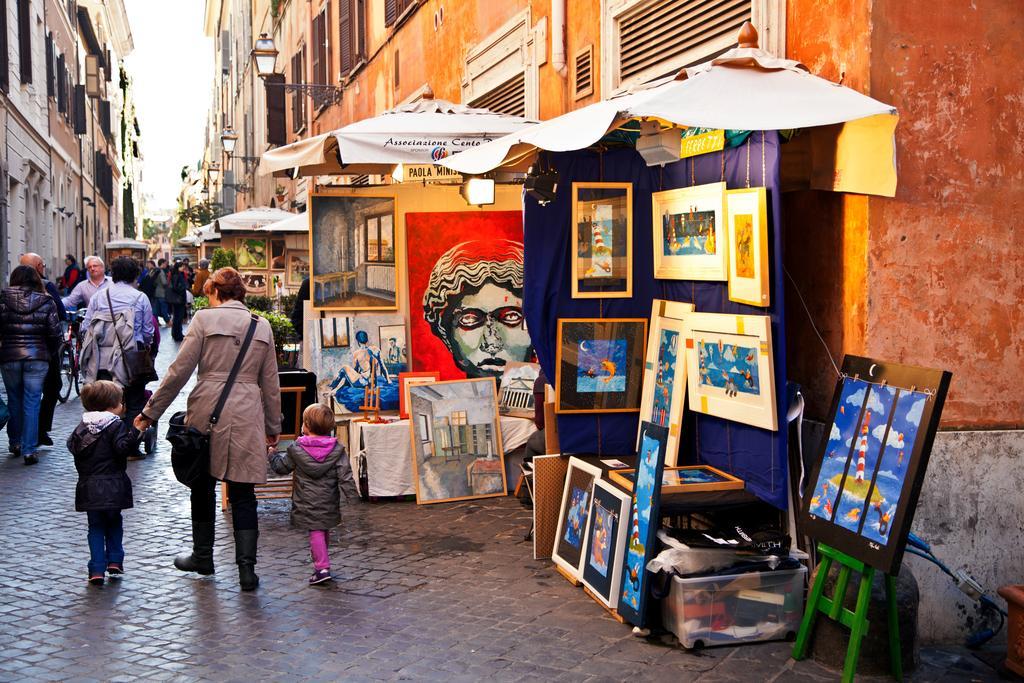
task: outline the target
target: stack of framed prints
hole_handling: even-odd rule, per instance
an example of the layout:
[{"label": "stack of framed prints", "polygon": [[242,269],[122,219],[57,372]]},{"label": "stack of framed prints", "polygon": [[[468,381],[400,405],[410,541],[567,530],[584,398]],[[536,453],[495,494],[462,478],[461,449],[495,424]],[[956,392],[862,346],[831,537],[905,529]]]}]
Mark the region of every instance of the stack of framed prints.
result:
[{"label": "stack of framed prints", "polygon": [[572,184],[573,193],[572,220],[574,253],[572,259],[572,298],[607,298],[632,296],[632,183],[577,182]]},{"label": "stack of framed prints", "polygon": [[728,257],[725,218],[726,214],[725,183],[720,182],[652,193],[654,261],[654,277],[662,279],[727,281],[728,277]]},{"label": "stack of framed prints", "polygon": [[630,496],[604,480],[597,479],[594,486],[585,544],[586,551],[583,559],[581,578],[582,582],[592,595],[608,608],[615,608],[618,603],[625,543],[627,535],[627,523],[630,507]]},{"label": "stack of framed prints", "polygon": [[761,187],[730,190],[726,193],[728,236],[729,247],[728,252],[729,270],[728,287],[730,301],[768,308],[770,302],[766,189]]},{"label": "stack of framed prints", "polygon": [[556,382],[556,413],[635,412],[639,411],[648,320],[644,319],[559,319]]},{"label": "stack of framed prints", "polygon": [[506,495],[505,468],[497,406],[495,382],[493,378],[475,378],[409,386],[409,407],[413,465],[417,503],[422,504]]},{"label": "stack of framed prints", "polygon": [[810,478],[813,487],[805,492],[802,505],[805,530],[809,536],[891,575],[898,574],[952,373],[846,356],[831,407],[830,432]]},{"label": "stack of framed prints", "polygon": [[582,574],[585,557],[584,551],[595,481],[599,480],[601,475],[600,468],[577,458],[570,457],[564,485],[561,507],[552,554],[553,561],[568,578],[577,582]]},{"label": "stack of framed prints", "polygon": [[708,313],[692,313],[685,318],[685,351],[688,376],[689,404],[694,411],[774,431],[778,429],[770,320],[769,316],[757,316]]},{"label": "stack of framed prints", "polygon": [[645,627],[647,623],[646,611],[649,595],[649,584],[646,569],[647,563],[656,553],[656,534],[658,529],[662,473],[668,435],[667,428],[647,422],[642,424],[640,444],[637,455],[637,467],[636,482],[631,499],[627,543],[618,608],[618,614],[637,627]]},{"label": "stack of framed prints", "polygon": [[[686,365],[683,353],[683,341],[686,337],[683,322],[685,316],[694,310],[693,304],[655,299],[652,305],[651,324],[648,340],[640,412],[640,423],[646,421],[669,428],[669,437],[666,458],[666,465],[676,465],[686,392]],[[639,447],[640,431],[638,427],[637,442]]]},{"label": "stack of framed prints", "polygon": [[[696,465],[698,466],[664,467],[661,486],[661,493],[665,494],[676,493],[690,493],[706,491],[740,490],[744,488],[744,481],[708,465]],[[632,491],[636,480],[636,469],[620,469],[610,472],[610,479],[618,483],[628,491]]]}]

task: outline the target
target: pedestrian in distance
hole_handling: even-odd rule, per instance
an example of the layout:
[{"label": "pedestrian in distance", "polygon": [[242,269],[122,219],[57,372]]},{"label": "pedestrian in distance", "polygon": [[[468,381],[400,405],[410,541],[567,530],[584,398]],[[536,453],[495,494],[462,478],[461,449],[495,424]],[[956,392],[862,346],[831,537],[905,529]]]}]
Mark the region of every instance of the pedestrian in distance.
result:
[{"label": "pedestrian in distance", "polygon": [[176,262],[172,267],[169,277],[169,283],[165,293],[165,298],[172,311],[172,338],[177,342],[181,342],[183,338],[182,328],[184,320],[186,300],[186,293],[188,289],[187,278],[180,263]]},{"label": "pedestrian in distance", "polygon": [[73,457],[79,477],[76,488],[75,511],[87,513],[90,556],[88,564],[88,582],[93,585],[103,585],[106,573],[112,578],[122,576],[124,559],[122,510],[133,507],[132,485],[126,471],[128,455],[137,451],[140,435],[128,421],[123,419],[125,409],[122,389],[113,381],[99,380],[82,386],[81,397],[84,412],[82,418],[66,442]]},{"label": "pedestrian in distance", "polygon": [[[160,385],[134,423],[140,433],[161,417],[198,367],[198,381],[188,397],[186,424],[210,435],[210,459],[208,476],[191,487],[192,552],[177,556],[174,563],[179,570],[205,575],[214,574],[213,551],[215,520],[215,487],[218,480],[226,482],[231,508],[240,587],[244,592],[256,589],[259,580],[254,570],[257,558],[258,522],[254,485],[267,482],[267,449],[277,444],[281,428],[280,389],[272,328],[266,320],[250,313],[244,303],[246,288],[238,272],[232,268],[223,268],[213,273],[203,289],[211,306],[196,313],[176,357]],[[216,425],[209,422],[254,319],[256,323],[250,344]]]},{"label": "pedestrian in distance", "polygon": [[198,262],[198,270],[196,271],[194,280],[191,289],[193,296],[202,296],[203,294],[205,283],[210,276],[209,267],[209,260],[203,259]]},{"label": "pedestrian in distance", "polygon": [[291,520],[294,526],[308,532],[314,571],[308,581],[309,585],[317,585],[333,580],[330,569],[329,544],[330,530],[341,523],[339,490],[343,492],[349,505],[359,500],[345,447],[333,435],[335,424],[333,411],[325,404],[317,403],[306,407],[302,417],[302,435],[284,453],[270,453],[270,465],[276,473],[284,475],[294,471]]},{"label": "pedestrian in distance", "polygon": [[[53,442],[49,436],[52,427],[54,411],[59,399],[59,395],[62,383],[60,371],[60,359],[55,353],[59,350],[55,347],[54,354],[49,360],[49,367],[44,383],[44,388],[40,407],[37,443],[43,446],[52,446]],[[46,290],[58,308],[58,316],[62,323],[67,320],[67,314],[62,302],[58,287],[52,282],[47,279],[45,262],[39,254],[29,252],[21,256],[19,261],[20,265],[26,265],[34,268],[40,276]]]},{"label": "pedestrian in distance", "polygon": [[85,258],[87,277],[76,285],[69,295],[62,299],[63,306],[69,310],[74,310],[80,307],[86,307],[95,293],[105,288],[110,283],[110,278],[105,275],[105,263],[97,256],[92,255]]},{"label": "pedestrian in distance", "polygon": [[10,277],[10,286],[0,293],[0,370],[6,389],[10,414],[8,430],[10,452],[13,457],[23,457],[25,465],[34,465],[37,461],[39,414],[45,379],[50,365],[50,359],[58,347],[62,331],[56,305],[44,288],[42,280],[34,267],[22,265],[15,268]]},{"label": "pedestrian in distance", "polygon": [[155,274],[154,295],[157,301],[157,305],[154,310],[159,317],[163,319],[165,325],[170,325],[171,319],[170,310],[166,298],[166,293],[169,283],[169,270],[166,259],[161,258],[158,262],[157,271]]},{"label": "pedestrian in distance", "polygon": [[64,289],[63,293],[66,297],[76,287],[83,278],[83,274],[81,270],[78,266],[77,261],[72,254],[66,254],[65,259],[65,269],[63,273],[63,285]]},{"label": "pedestrian in distance", "polygon": [[138,289],[146,295],[150,302],[151,308],[155,314],[159,312],[155,296],[157,269],[155,261],[148,260],[140,276]]}]

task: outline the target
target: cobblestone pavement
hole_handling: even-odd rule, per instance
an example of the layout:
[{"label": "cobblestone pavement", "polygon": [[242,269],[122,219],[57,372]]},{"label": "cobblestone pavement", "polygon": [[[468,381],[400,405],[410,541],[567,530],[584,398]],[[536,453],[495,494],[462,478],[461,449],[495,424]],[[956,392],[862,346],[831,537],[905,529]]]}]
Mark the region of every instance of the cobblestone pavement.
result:
[{"label": "cobblestone pavement", "polygon": [[[677,681],[828,681],[838,675],[812,662],[792,662],[788,642],[714,649],[695,654],[680,649],[670,637],[640,640],[555,573],[550,563],[534,561],[524,535],[530,524],[529,512],[509,498],[421,507],[409,502],[365,504],[346,512],[344,524],[333,536],[332,555],[336,583],[326,588],[306,586],[311,568],[305,534],[289,529],[289,501],[262,501],[258,592],[242,595],[237,586],[229,515],[218,518],[215,577],[199,577],[176,572],[170,560],[189,540],[187,491],[173,480],[165,441],[156,457],[129,464],[137,507],[125,512],[126,576],[99,588],[86,585],[87,545],[85,515],[73,512],[76,471],[63,443],[80,416],[80,403],[75,399],[58,409],[53,439],[59,445],[43,451],[38,466],[26,467],[0,450],[0,543],[6,559],[0,582],[0,681],[206,680],[231,681],[493,680],[584,681],[656,680]],[[927,651],[914,680],[995,680],[989,670],[961,651]],[[176,350],[168,335],[159,363],[165,368]],[[184,393],[171,411],[184,405]]]}]

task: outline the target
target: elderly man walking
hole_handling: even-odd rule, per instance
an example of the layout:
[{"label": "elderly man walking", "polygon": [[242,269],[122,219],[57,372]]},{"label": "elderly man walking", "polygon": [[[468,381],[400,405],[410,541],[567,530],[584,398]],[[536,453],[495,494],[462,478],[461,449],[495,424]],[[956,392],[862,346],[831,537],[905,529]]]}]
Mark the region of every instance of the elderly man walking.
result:
[{"label": "elderly man walking", "polygon": [[[55,354],[50,356],[47,374],[44,380],[43,391],[40,407],[37,444],[45,446],[54,445],[48,433],[52,428],[53,414],[58,401],[61,384],[59,359]],[[35,253],[29,252],[20,257],[19,264],[29,266],[38,272],[47,292],[56,305],[58,316],[61,322],[65,321],[67,317],[57,286],[46,277],[46,268],[45,263],[41,256]]]},{"label": "elderly man walking", "polygon": [[110,278],[105,275],[105,264],[98,256],[93,255],[86,257],[85,262],[88,277],[76,286],[69,295],[62,300],[65,307],[72,310],[88,306],[94,294],[103,289],[109,284]]}]

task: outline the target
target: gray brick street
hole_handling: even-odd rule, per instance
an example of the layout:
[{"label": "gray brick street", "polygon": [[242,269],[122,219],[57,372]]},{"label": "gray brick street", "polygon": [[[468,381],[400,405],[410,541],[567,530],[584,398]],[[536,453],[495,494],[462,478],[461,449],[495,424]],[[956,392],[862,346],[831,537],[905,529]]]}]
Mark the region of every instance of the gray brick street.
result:
[{"label": "gray brick street", "polygon": [[[669,636],[639,639],[558,575],[548,561],[534,561],[524,535],[530,526],[530,512],[512,498],[423,506],[410,502],[369,503],[346,509],[343,525],[332,534],[333,583],[325,587],[307,587],[310,565],[306,534],[289,528],[289,500],[260,502],[259,590],[247,595],[238,590],[229,515],[217,515],[216,575],[204,578],[174,570],[172,556],[188,546],[188,493],[171,475],[168,444],[162,439],[157,456],[128,464],[135,491],[135,508],[125,512],[126,575],[101,587],[87,585],[86,515],[74,512],[75,469],[63,443],[81,415],[81,404],[75,397],[57,410],[53,447],[43,450],[39,464],[31,468],[6,455],[0,463],[0,541],[6,556],[0,587],[0,681],[75,680],[359,681],[364,680],[527,681],[610,681],[634,679],[684,681],[795,681],[836,680],[838,675],[810,661],[795,663],[789,659],[789,642],[686,652]],[[957,651],[928,651],[913,680],[997,680],[976,659]],[[177,348],[167,340],[157,365],[163,372]],[[184,407],[184,392],[171,410]]]}]

